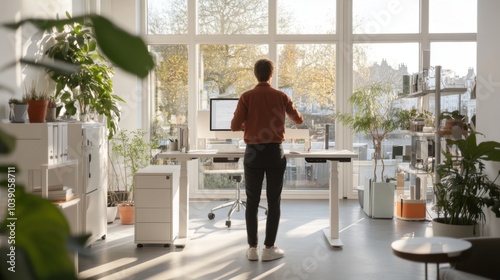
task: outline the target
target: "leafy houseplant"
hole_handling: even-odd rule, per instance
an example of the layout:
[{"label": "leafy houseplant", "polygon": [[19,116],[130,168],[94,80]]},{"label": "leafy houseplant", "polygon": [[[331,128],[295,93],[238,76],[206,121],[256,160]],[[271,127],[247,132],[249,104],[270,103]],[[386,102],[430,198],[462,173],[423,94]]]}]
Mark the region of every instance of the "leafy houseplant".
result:
[{"label": "leafy houseplant", "polygon": [[484,208],[490,208],[495,213],[497,217],[500,217],[500,187],[496,182],[497,177],[492,181],[484,173],[485,166],[483,161],[487,161],[500,162],[500,143],[493,141],[485,141],[477,144],[477,137],[478,133],[474,131],[470,131],[469,135],[465,138],[457,139],[446,139],[447,148],[443,153],[445,161],[437,166],[436,171],[440,179],[434,186],[434,192],[436,196],[436,206],[438,214],[437,221],[447,224],[456,225],[472,225],[485,220]]},{"label": "leafy houseplant", "polygon": [[[105,116],[106,118],[110,139],[116,133],[121,114],[120,102],[125,102],[122,98],[117,95],[113,94],[113,88],[112,77],[114,74],[112,66],[102,54],[97,46],[92,22],[88,21],[81,22],[72,22],[56,29],[51,36],[53,38],[54,44],[48,48],[45,54],[51,58],[73,64],[79,66],[79,71],[75,73],[63,73],[49,69],[47,71],[52,80],[56,81],[56,97],[60,99],[64,104],[67,115],[75,115],[77,111],[77,105],[81,118],[85,121],[90,113],[94,113]],[[70,13],[66,13],[66,16],[71,19]]]},{"label": "leafy houseplant", "polygon": [[377,182],[377,166],[379,158],[382,164],[381,179],[384,178],[385,165],[382,153],[382,142],[386,139],[387,135],[400,127],[401,121],[400,109],[392,108],[391,103],[397,96],[388,84],[374,83],[370,85],[360,88],[353,93],[348,101],[353,105],[354,114],[346,113],[342,113],[336,114],[337,120],[354,130],[355,133],[364,133],[370,137],[372,141],[374,149],[373,162],[374,160],[373,182]]},{"label": "leafy houseplant", "polygon": [[133,219],[129,222],[123,220],[122,211],[128,211],[124,207],[130,206],[134,205],[133,195],[134,191],[134,175],[138,170],[147,166],[152,163],[152,149],[157,148],[157,142],[154,138],[150,141],[146,140],[146,132],[139,129],[132,131],[123,130],[119,131],[111,141],[112,149],[112,161],[111,161],[116,172],[116,179],[123,188],[118,187],[118,190],[122,189],[127,192],[127,199],[119,204],[119,209],[122,223],[133,223]]}]

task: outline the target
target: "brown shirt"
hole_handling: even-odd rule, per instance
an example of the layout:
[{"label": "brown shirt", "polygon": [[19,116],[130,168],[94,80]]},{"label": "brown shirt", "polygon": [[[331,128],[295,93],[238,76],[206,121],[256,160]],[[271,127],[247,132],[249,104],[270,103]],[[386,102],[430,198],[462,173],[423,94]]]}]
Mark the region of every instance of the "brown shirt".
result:
[{"label": "brown shirt", "polygon": [[241,95],[231,123],[231,131],[237,131],[244,130],[244,140],[246,144],[280,143],[284,141],[285,125],[285,114],[296,124],[302,124],[304,119],[302,115],[296,108],[290,97],[283,92],[272,88],[268,82],[259,82],[253,89],[246,92]]}]

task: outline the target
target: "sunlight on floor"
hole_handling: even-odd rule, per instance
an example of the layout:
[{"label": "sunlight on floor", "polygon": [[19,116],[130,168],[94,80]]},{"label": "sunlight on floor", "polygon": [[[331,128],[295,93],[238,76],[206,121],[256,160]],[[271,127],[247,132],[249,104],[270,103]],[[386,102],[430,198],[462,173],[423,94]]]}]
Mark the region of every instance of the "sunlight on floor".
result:
[{"label": "sunlight on floor", "polygon": [[138,260],[137,258],[123,258],[107,263],[101,265],[81,272],[78,274],[79,278],[86,279],[93,277],[94,277],[100,274],[114,269],[129,264]]}]

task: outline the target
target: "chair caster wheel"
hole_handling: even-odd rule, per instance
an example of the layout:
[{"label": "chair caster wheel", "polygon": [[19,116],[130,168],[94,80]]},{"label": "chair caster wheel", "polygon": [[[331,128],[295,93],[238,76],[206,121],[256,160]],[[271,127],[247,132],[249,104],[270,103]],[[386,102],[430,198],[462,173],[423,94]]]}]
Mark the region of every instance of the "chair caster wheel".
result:
[{"label": "chair caster wheel", "polygon": [[225,223],[225,224],[228,228],[231,227],[231,221],[229,220],[228,219]]},{"label": "chair caster wheel", "polygon": [[213,213],[209,213],[208,216],[209,220],[213,220],[215,218],[215,214]]},{"label": "chair caster wheel", "polygon": [[142,248],[143,246],[143,244],[137,244],[138,249],[139,248]]}]

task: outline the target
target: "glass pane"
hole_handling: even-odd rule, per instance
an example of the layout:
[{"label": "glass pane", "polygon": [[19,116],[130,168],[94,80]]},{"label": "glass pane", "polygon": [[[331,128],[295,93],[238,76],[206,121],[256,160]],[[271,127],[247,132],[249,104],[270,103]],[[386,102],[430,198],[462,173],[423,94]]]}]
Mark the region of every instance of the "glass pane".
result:
[{"label": "glass pane", "polygon": [[200,81],[203,81],[201,88],[199,103],[200,105],[199,109],[204,110],[209,109],[209,98],[223,98],[238,97],[244,92],[252,88],[256,85],[256,79],[253,73],[253,68],[254,64],[257,60],[268,56],[268,45],[238,45],[233,44],[229,45],[200,45],[200,57],[203,73],[200,73]]},{"label": "glass pane", "polygon": [[336,31],[336,0],[331,0],[327,1],[321,0],[297,1],[299,0],[278,0],[278,34],[334,34]]},{"label": "glass pane", "polygon": [[[392,108],[396,107],[404,109],[418,108],[416,98],[394,98],[402,91],[403,75],[413,74],[418,71],[419,53],[419,43],[378,43],[376,44],[358,44],[354,45],[353,60],[354,67],[353,78],[353,88],[355,92],[364,86],[369,86],[376,82],[386,83],[389,87],[389,91],[386,97],[387,101],[380,104],[385,104],[382,110],[388,111]],[[375,148],[371,137],[364,133],[358,133],[354,135],[353,144],[354,148],[359,154],[359,159],[354,162],[354,169],[357,176],[355,177],[360,186],[366,186],[369,179],[374,177],[373,174],[374,167],[373,156]],[[393,152],[394,147],[405,147],[410,145],[409,134],[397,130],[387,135],[381,146],[381,153],[384,159],[385,168],[384,173],[384,177],[395,178],[397,169],[396,162]],[[377,166],[377,180],[381,182],[382,178],[381,172],[382,168],[380,160]]]},{"label": "glass pane", "polygon": [[[231,98],[238,97],[244,92],[253,88],[257,83],[253,70],[254,63],[259,59],[268,57],[268,45],[243,45],[230,44],[226,45],[200,45],[200,68],[199,81],[201,81],[199,99],[199,110],[209,110],[209,98]],[[200,159],[201,166],[199,176],[200,188],[209,189],[221,189],[234,188],[234,181],[228,180],[227,175],[221,174],[215,174],[216,170],[239,169],[244,169],[236,163],[216,163],[211,159]],[[245,145],[241,139],[206,139],[206,147],[209,149],[218,149],[218,150],[238,148]]]},{"label": "glass pane", "polygon": [[188,100],[188,51],[186,45],[151,45],[150,49],[156,61],[156,69],[151,73],[150,86],[150,92],[153,96],[153,123],[151,131],[152,134],[158,136],[161,142],[160,144],[166,147],[170,141],[167,139],[177,139],[177,126],[187,124]]},{"label": "glass pane", "polygon": [[147,8],[148,12],[147,16],[147,30],[148,34],[187,34],[188,27],[187,20],[187,0],[148,0],[147,3],[148,7]]},{"label": "glass pane", "polygon": [[198,0],[198,29],[200,34],[223,35],[246,34],[268,34],[268,0],[233,0],[229,1],[217,0]]},{"label": "glass pane", "polygon": [[[325,125],[334,123],[333,115],[335,106],[335,60],[336,56],[334,44],[287,44],[278,46],[278,88],[290,96],[305,118],[304,123],[298,127],[287,119],[286,127],[308,129],[312,139],[311,148],[323,148],[325,144]],[[328,168],[320,164],[312,165],[307,163],[302,159],[289,159],[287,165],[287,173],[285,185],[289,188],[298,189],[328,189],[328,183],[322,178],[329,178]],[[303,143],[285,143],[285,149],[302,147]],[[332,126],[329,137],[331,146],[334,147],[334,129]]]},{"label": "glass pane", "polygon": [[439,65],[442,67],[441,74],[441,87],[455,88],[458,87],[465,87],[470,90],[466,94],[443,96],[441,100],[441,111],[445,110],[450,112],[456,110],[470,117],[476,112],[476,103],[474,99],[471,99],[470,92],[471,85],[476,76],[475,72],[477,59],[476,52],[477,46],[476,42],[441,42],[437,43],[431,43],[431,66]]},{"label": "glass pane", "polygon": [[477,32],[477,0],[433,0],[429,2],[430,16],[429,29],[431,33],[473,33]]},{"label": "glass pane", "polygon": [[353,0],[353,34],[383,34],[406,33],[419,33],[419,17],[420,15],[419,0],[407,0],[403,1],[383,0]]}]

